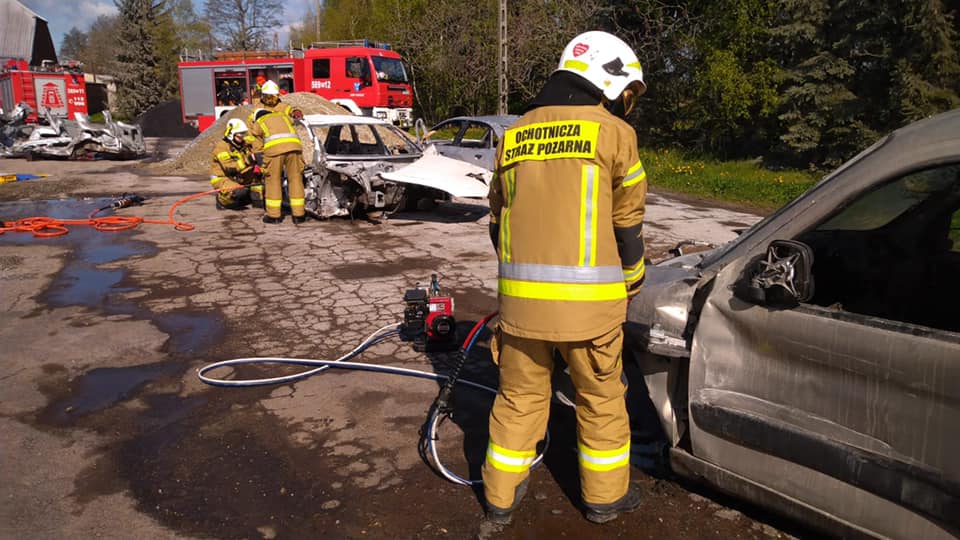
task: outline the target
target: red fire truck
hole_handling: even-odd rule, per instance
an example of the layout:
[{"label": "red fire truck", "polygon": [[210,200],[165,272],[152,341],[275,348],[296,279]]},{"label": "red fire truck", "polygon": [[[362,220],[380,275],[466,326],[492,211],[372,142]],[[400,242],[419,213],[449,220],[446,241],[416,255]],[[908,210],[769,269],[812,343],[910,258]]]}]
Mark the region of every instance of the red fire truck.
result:
[{"label": "red fire truck", "polygon": [[84,75],[79,66],[66,66],[44,65],[39,67],[29,66],[27,62],[19,60],[12,60],[0,67],[0,109],[11,110],[20,102],[26,103],[35,111],[25,120],[30,123],[37,123],[42,110],[49,109],[55,116],[72,119],[76,112],[87,114],[87,102]]},{"label": "red fire truck", "polygon": [[178,67],[183,121],[204,130],[226,111],[238,105],[256,102],[261,81],[272,80],[280,86],[282,92],[311,92],[337,103],[354,114],[376,117],[404,127],[412,126],[413,92],[407,69],[398,53],[389,49],[388,45],[361,40],[357,41],[315,43],[309,48],[288,53],[278,51],[256,52],[218,52],[210,59],[183,57]]}]

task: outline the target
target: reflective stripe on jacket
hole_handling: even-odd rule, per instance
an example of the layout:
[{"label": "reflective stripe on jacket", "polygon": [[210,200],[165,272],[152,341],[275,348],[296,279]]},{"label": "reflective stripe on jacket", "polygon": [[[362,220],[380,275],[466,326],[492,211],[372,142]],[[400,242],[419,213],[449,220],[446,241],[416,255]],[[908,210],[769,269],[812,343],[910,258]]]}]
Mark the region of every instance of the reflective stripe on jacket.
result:
[{"label": "reflective stripe on jacket", "polygon": [[637,292],[644,276],[642,227],[646,189],[646,174],[638,156],[635,131],[629,125],[599,106],[541,106],[527,113],[505,133],[498,148],[497,171],[490,192],[491,222],[498,225],[500,321],[504,331],[522,337],[558,341],[577,341],[598,336],[625,322],[627,295]]},{"label": "reflective stripe on jacket", "polygon": [[272,157],[294,151],[302,152],[302,145],[299,137],[296,133],[292,119],[286,114],[279,112],[272,112],[260,117],[250,128],[250,133],[260,141],[264,156]]},{"label": "reflective stripe on jacket", "polygon": [[234,146],[221,139],[215,145],[210,172],[210,181],[216,188],[223,178],[229,178],[243,184],[248,184],[254,181],[253,172],[254,163],[248,161],[249,154],[239,150]]}]

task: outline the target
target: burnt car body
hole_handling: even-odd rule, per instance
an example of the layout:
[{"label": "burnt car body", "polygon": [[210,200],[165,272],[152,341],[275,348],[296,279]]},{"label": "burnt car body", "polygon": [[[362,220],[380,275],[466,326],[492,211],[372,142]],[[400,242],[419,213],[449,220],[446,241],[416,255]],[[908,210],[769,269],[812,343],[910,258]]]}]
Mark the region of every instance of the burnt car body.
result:
[{"label": "burnt car body", "polygon": [[352,215],[358,212],[379,210],[388,213],[400,210],[428,209],[439,200],[448,200],[452,197],[482,197],[487,195],[490,173],[465,163],[441,156],[431,149],[424,150],[419,143],[394,125],[379,119],[349,115],[307,115],[300,121],[307,131],[312,156],[304,172],[305,208],[308,213],[318,218]]},{"label": "burnt car body", "polygon": [[146,148],[141,129],[136,125],[113,121],[108,110],[103,112],[105,122],[101,124],[91,122],[87,116],[76,112],[74,120],[62,120],[44,109],[46,125],[36,126],[25,140],[16,141],[9,149],[9,155],[13,157],[67,159],[75,159],[93,155],[115,159],[136,159],[146,155]]},{"label": "burnt car body", "polygon": [[441,155],[469,163],[491,171],[494,169],[496,148],[504,133],[519,117],[515,115],[487,115],[485,116],[458,116],[443,121],[432,127],[423,137],[424,142],[434,146]]},{"label": "burnt car body", "polygon": [[26,102],[20,102],[12,109],[8,111],[0,110],[0,156],[5,156],[10,154],[10,148],[19,141],[27,139],[35,126],[26,122],[26,119],[33,113],[33,109]]},{"label": "burnt car body", "polygon": [[648,267],[644,288],[629,304],[625,352],[638,361],[651,400],[666,434],[672,470],[788,515],[816,529],[845,537],[955,538],[960,532],[960,421],[960,109],[896,130],[839,168],[808,191],[731,242],[711,251],[682,256]]}]

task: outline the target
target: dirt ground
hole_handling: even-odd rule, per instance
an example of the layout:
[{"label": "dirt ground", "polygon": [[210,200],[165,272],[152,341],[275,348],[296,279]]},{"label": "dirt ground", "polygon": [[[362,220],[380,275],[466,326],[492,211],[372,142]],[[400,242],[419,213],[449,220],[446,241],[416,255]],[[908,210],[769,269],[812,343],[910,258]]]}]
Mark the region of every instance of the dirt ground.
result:
[{"label": "dirt ground", "polygon": [[[197,369],[214,361],[247,357],[336,358],[379,327],[401,319],[403,291],[438,272],[443,289],[454,296],[461,335],[496,306],[496,261],[488,240],[486,201],[446,202],[434,211],[395,215],[386,220],[312,220],[298,227],[288,219],[278,226],[262,225],[258,210],[217,212],[210,196],[177,206],[174,217],[196,228],[183,232],[168,224],[143,224],[130,231],[100,232],[79,225],[56,239],[15,232],[0,235],[0,509],[0,538],[471,538],[782,538],[811,535],[801,527],[696,486],[681,483],[657,467],[632,468],[645,493],[641,509],[602,527],[584,521],[579,504],[572,410],[557,405],[550,418],[551,443],[544,464],[532,473],[531,491],[515,515],[515,524],[500,530],[478,529],[483,510],[477,491],[442,480],[422,459],[417,444],[427,411],[438,390],[437,382],[368,372],[332,371],[291,384],[253,388],[215,388],[198,381]],[[39,215],[79,219],[129,191],[147,197],[145,206],[103,212],[166,221],[172,204],[209,186],[204,177],[153,176],[141,163],[1,160],[0,172],[49,174],[44,178],[0,185],[0,221]],[[695,206],[653,194],[647,212],[648,243],[655,258],[679,240],[722,242],[759,218],[751,213]],[[486,418],[493,395],[477,390],[457,390],[455,417],[444,425],[438,445],[445,463],[460,474],[476,478],[486,445]],[[451,354],[414,352],[408,343],[392,340],[372,346],[359,360],[441,373],[450,370]],[[497,380],[485,340],[472,353],[463,377],[492,386]],[[152,161],[179,151],[186,140],[151,139]],[[269,377],[283,371],[248,367],[240,374]]]}]

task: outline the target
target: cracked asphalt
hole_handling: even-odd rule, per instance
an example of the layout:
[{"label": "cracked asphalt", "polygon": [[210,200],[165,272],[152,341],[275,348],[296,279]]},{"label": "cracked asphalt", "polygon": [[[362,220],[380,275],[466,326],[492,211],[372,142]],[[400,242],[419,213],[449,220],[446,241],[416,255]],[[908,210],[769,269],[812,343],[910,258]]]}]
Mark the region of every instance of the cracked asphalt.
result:
[{"label": "cracked asphalt", "polygon": [[[514,524],[500,531],[478,530],[482,509],[477,491],[446,482],[425,464],[418,449],[419,432],[439,387],[434,381],[336,369],[292,384],[251,388],[211,388],[197,379],[197,369],[215,361],[247,357],[337,358],[378,328],[401,319],[403,291],[439,273],[443,290],[455,297],[459,335],[496,308],[496,261],[487,235],[487,202],[464,200],[442,204],[434,211],[392,215],[387,219],[261,223],[259,210],[217,212],[210,197],[180,205],[176,218],[196,226],[187,233],[166,225],[143,224],[127,232],[99,232],[76,226],[67,235],[47,240],[13,232],[0,235],[0,526],[0,538],[462,538],[474,536],[506,538],[780,538],[807,535],[801,528],[715,493],[634,467],[633,474],[647,492],[640,510],[603,527],[588,524],[579,513],[571,412],[558,405],[551,418],[552,443],[544,464],[534,472],[529,499],[517,511]],[[146,205],[114,212],[165,221],[169,207],[180,198],[209,188],[205,178],[156,177],[138,163],[0,161],[0,170],[51,175],[46,178],[0,185],[0,219],[8,221],[32,215],[80,218],[124,192],[147,196]],[[723,242],[760,218],[748,212],[707,207],[652,193],[648,207],[646,237],[654,260],[680,240]],[[446,464],[460,474],[477,477],[486,442],[486,418],[493,394],[458,388],[454,419],[444,424],[438,446]],[[451,353],[416,353],[409,344],[392,339],[371,347],[358,360],[442,373],[451,369]],[[488,385],[497,384],[486,341],[478,343],[463,376]],[[290,372],[290,367],[242,367],[236,375],[264,377]],[[174,152],[184,141],[154,140],[155,147]]]}]

